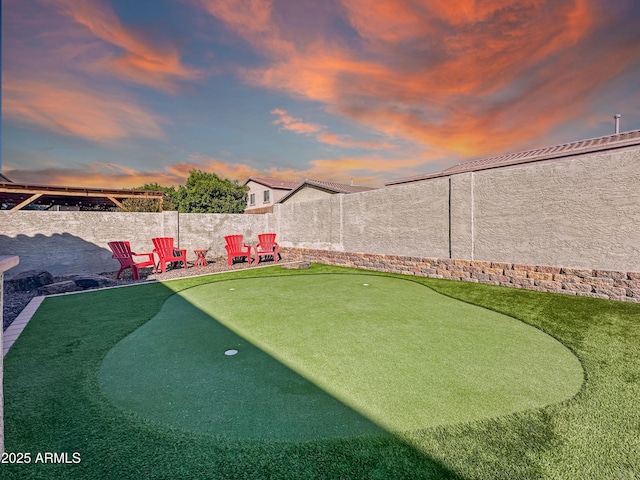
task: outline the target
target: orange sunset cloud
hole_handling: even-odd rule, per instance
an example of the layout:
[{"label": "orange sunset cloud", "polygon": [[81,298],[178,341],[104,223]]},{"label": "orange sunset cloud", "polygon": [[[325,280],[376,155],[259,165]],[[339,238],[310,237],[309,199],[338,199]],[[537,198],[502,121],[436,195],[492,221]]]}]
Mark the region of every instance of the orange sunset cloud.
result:
[{"label": "orange sunset cloud", "polygon": [[8,0],[3,3],[3,137],[0,169],[14,181],[112,187],[135,187],[147,183],[182,185],[192,169],[216,172],[220,176],[241,182],[250,176],[267,176],[290,180],[310,178],[377,185],[394,178],[432,172],[459,162],[603,135],[611,131],[611,115],[622,114],[622,129],[639,128],[637,79],[640,63],[635,0],[458,0],[338,0],[316,1],[262,0],[187,0],[166,2],[106,0]]},{"label": "orange sunset cloud", "polygon": [[279,118],[273,121],[273,125],[280,125],[280,129],[292,131],[299,134],[310,134],[317,133],[325,127],[316,124],[306,123],[299,119],[291,116],[285,111],[280,109],[273,109],[270,113],[278,116]]},{"label": "orange sunset cloud", "polygon": [[154,170],[142,171],[121,165],[102,163],[93,163],[93,164],[78,166],[78,168],[56,164],[44,168],[32,170],[25,170],[17,168],[4,169],[4,173],[17,183],[25,183],[49,185],[60,185],[80,187],[109,188],[134,188],[149,183],[158,183],[166,186],[184,184],[186,177],[182,178],[164,170]]},{"label": "orange sunset cloud", "polygon": [[118,97],[104,93],[98,96],[79,85],[75,85],[70,79],[61,84],[51,81],[27,81],[4,77],[2,82],[3,110],[3,117],[27,123],[65,135],[70,135],[96,142],[106,142],[132,136],[140,136],[158,139],[164,138],[164,134],[160,125],[161,119],[149,113],[129,99]]},{"label": "orange sunset cloud", "polygon": [[96,60],[96,65],[100,67],[103,72],[120,76],[134,82],[143,84],[156,88],[175,92],[177,89],[176,80],[193,80],[202,77],[197,69],[187,67],[181,63],[179,52],[174,46],[168,45],[163,48],[159,47],[156,42],[145,39],[138,31],[124,27],[109,6],[97,0],[47,0],[79,25],[85,27],[93,36],[123,51],[120,55],[107,54]]},{"label": "orange sunset cloud", "polygon": [[[17,183],[27,183],[104,188],[135,188],[147,183],[158,183],[164,186],[177,186],[185,184],[191,170],[214,172],[219,176],[242,183],[251,176],[266,176],[285,180],[300,181],[306,178],[327,179],[347,183],[352,180],[361,185],[382,186],[385,178],[378,174],[397,170],[400,167],[410,168],[421,164],[425,159],[398,159],[391,161],[387,159],[340,158],[315,160],[310,163],[310,167],[302,169],[273,167],[266,169],[259,169],[245,163],[229,162],[200,155],[192,155],[188,160],[170,164],[160,170],[141,170],[119,164],[98,162],[76,168],[65,166],[50,160],[47,167],[35,170],[24,170],[17,168],[6,168],[4,173]],[[43,183],[42,178],[48,179]]]},{"label": "orange sunset cloud", "polygon": [[[543,134],[555,125],[581,114],[587,97],[637,59],[639,48],[637,42],[615,52],[614,69],[603,68],[602,64],[581,62],[579,48],[599,48],[597,44],[590,45],[590,36],[606,18],[600,18],[588,0],[496,0],[479,4],[474,0],[454,2],[427,0],[384,1],[342,0],[349,22],[361,41],[362,49],[357,50],[340,38],[327,38],[310,42],[305,38],[284,38],[290,34],[271,12],[272,2],[253,0],[250,9],[235,9],[232,20],[218,8],[207,9],[237,32],[269,60],[266,66],[242,69],[240,73],[246,83],[288,93],[294,97],[325,103],[328,111],[344,115],[381,133],[437,148],[446,146],[450,151],[463,155],[483,155]],[[556,98],[575,99],[568,108],[556,109]],[[239,18],[261,11],[259,21],[248,18],[245,24]],[[212,1],[207,4],[225,5],[228,9],[237,2]]]},{"label": "orange sunset cloud", "polygon": [[280,126],[281,130],[285,130],[304,135],[313,135],[318,142],[345,148],[376,149],[392,149],[392,144],[385,142],[352,140],[349,136],[336,134],[326,131],[326,126],[311,123],[307,123],[298,118],[289,115],[287,111],[280,109],[273,109],[270,113],[279,117],[271,123]]}]

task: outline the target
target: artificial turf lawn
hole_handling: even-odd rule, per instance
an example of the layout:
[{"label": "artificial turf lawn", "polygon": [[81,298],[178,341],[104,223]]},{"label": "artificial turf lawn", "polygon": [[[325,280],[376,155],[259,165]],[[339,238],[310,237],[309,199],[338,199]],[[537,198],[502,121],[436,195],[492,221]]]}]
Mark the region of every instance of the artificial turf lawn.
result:
[{"label": "artificial turf lawn", "polygon": [[[640,305],[432,279],[414,279],[444,294],[512,316],[546,331],[567,346],[579,357],[585,370],[585,384],[576,396],[559,404],[474,422],[425,428],[402,440],[390,434],[309,441],[258,441],[223,439],[158,426],[114,406],[100,389],[99,374],[103,358],[115,345],[154,317],[174,291],[224,279],[296,274],[278,267],[46,299],[5,359],[5,431],[7,452],[80,452],[83,460],[77,465],[0,465],[0,477],[7,478],[457,478],[634,478],[638,476],[640,443]],[[348,269],[315,265],[304,274],[354,272]]]},{"label": "artificial turf lawn", "polygon": [[[418,283],[382,276],[333,274],[327,275],[261,278],[225,281],[194,287],[168,299],[157,316],[115,346],[106,356],[100,372],[101,385],[117,406],[148,419],[180,429],[239,439],[296,440],[348,437],[382,432],[374,423],[396,433],[499,416],[566,400],[579,391],[584,375],[579,361],[565,346],[539,330],[507,316],[446,297]],[[240,350],[232,359],[223,353],[230,348]]]}]

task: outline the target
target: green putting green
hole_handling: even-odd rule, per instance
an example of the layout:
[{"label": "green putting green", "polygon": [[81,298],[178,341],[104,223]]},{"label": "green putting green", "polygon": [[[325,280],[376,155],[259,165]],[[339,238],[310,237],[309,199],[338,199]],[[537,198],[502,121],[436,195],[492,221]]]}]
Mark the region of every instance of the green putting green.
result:
[{"label": "green putting green", "polygon": [[[117,344],[105,357],[99,373],[103,392],[120,408],[158,425],[221,437],[243,439],[308,440],[319,438],[341,438],[380,433],[383,429],[397,433],[500,416],[561,402],[573,396],[583,384],[583,370],[577,358],[563,345],[545,333],[510,317],[447,297],[415,282],[383,276],[329,274],[257,278],[223,281],[190,288],[170,297],[155,317]],[[236,355],[226,355],[227,350],[238,350]]]}]

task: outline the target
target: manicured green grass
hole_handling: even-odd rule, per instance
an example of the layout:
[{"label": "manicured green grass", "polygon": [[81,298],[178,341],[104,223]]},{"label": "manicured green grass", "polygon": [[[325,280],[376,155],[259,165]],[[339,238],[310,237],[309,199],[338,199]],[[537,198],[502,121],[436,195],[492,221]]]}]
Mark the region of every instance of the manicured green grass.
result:
[{"label": "manicured green grass", "polygon": [[[176,428],[235,438],[307,440],[379,433],[372,422],[396,434],[434,426],[489,418],[557,403],[572,397],[582,386],[583,372],[578,359],[563,345],[542,332],[510,317],[443,296],[420,284],[396,278],[366,275],[328,274],[232,280],[194,287],[170,298],[153,319],[113,348],[106,357],[99,375],[105,392],[120,407],[161,424],[168,424]],[[230,347],[240,351],[232,359],[223,354]]]},{"label": "manicured green grass", "polygon": [[[164,424],[119,407],[103,389],[105,378],[100,371],[114,346],[125,344],[139,327],[150,328],[152,319],[175,291],[183,291],[184,296],[197,292],[186,288],[229,279],[298,274],[353,273],[358,271],[316,265],[305,273],[284,271],[278,267],[47,299],[5,360],[5,431],[7,452],[80,452],[82,460],[79,465],[1,465],[0,474],[7,478],[633,478],[638,473],[640,372],[640,305],[427,279],[412,279],[444,294],[517,318],[550,334],[573,351],[584,365],[586,381],[577,395],[561,403],[470,422],[428,427],[404,433],[401,437],[375,429],[353,437],[327,436],[306,441],[217,437]],[[244,339],[246,325],[224,324],[233,341],[246,341],[242,349],[256,347],[258,339]],[[261,347],[283,349],[289,357],[295,353],[268,342]],[[235,323],[224,313],[219,320]],[[290,368],[294,380],[302,374]],[[284,357],[277,359],[280,364],[291,362]]]}]

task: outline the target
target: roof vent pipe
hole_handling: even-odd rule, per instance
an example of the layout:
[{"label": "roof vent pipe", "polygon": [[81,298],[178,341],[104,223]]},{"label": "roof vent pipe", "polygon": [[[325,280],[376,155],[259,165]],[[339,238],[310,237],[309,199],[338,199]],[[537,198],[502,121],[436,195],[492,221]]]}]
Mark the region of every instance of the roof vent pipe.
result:
[{"label": "roof vent pipe", "polygon": [[614,115],[615,129],[615,134],[619,134],[619,130],[621,114],[616,114]]}]

